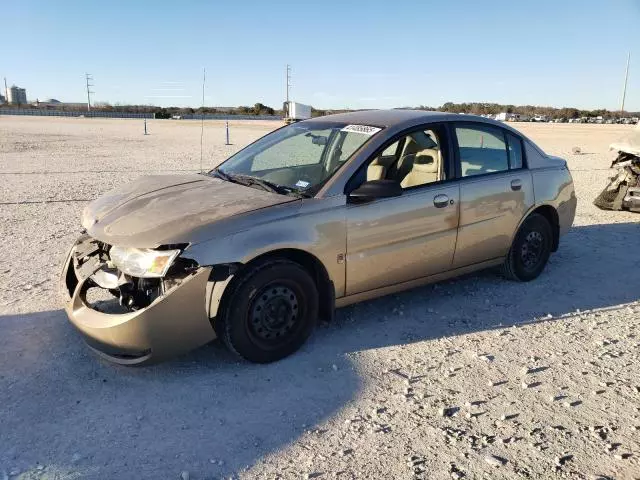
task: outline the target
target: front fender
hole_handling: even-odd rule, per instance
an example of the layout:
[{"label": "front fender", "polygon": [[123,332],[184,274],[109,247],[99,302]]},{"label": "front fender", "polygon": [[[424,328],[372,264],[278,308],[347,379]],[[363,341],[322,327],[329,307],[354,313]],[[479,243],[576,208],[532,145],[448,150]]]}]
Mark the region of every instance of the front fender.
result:
[{"label": "front fender", "polygon": [[[182,255],[195,261],[202,266],[212,266],[226,264],[247,264],[257,257],[280,250],[289,249],[301,250],[314,256],[324,265],[330,280],[334,286],[337,297],[343,296],[345,288],[345,265],[337,259],[345,253],[346,243],[345,198],[340,196],[322,199],[305,199],[303,206],[297,214],[265,223],[259,223],[234,234],[192,245]],[[209,311],[214,313],[230,280],[219,281],[211,288],[210,305]]]}]

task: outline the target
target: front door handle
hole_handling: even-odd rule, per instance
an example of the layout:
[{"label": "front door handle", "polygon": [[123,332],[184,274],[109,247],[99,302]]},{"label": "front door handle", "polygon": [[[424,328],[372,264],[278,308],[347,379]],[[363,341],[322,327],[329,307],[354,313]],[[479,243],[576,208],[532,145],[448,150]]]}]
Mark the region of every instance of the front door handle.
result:
[{"label": "front door handle", "polygon": [[521,189],[522,187],[522,181],[519,179],[515,179],[511,181],[511,189],[515,191],[517,191]]},{"label": "front door handle", "polygon": [[447,206],[449,203],[449,198],[447,195],[443,194],[439,194],[434,197],[434,198],[433,202],[435,207],[439,208],[443,208]]}]

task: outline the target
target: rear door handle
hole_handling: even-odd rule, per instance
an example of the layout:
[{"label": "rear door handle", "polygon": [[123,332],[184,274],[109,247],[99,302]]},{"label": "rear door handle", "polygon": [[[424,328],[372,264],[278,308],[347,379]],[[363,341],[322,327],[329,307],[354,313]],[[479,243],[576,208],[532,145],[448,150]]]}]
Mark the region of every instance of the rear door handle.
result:
[{"label": "rear door handle", "polygon": [[522,187],[522,181],[519,179],[515,179],[511,181],[511,189],[515,191],[517,191],[521,189]]},{"label": "rear door handle", "polygon": [[448,205],[450,201],[448,196],[444,194],[439,194],[434,197],[434,198],[433,202],[435,207],[439,208],[443,208],[447,206]]}]

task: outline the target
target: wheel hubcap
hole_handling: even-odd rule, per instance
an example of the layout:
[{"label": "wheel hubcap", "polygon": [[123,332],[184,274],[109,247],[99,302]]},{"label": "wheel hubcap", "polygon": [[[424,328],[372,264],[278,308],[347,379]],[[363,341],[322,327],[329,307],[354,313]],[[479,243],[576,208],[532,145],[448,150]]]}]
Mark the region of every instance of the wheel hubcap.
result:
[{"label": "wheel hubcap", "polygon": [[528,233],[521,247],[521,258],[525,267],[529,269],[535,268],[539,263],[542,257],[544,238],[540,232],[533,231]]},{"label": "wheel hubcap", "polygon": [[250,322],[250,326],[255,335],[264,340],[272,341],[280,339],[288,334],[295,325],[298,318],[298,300],[296,295],[290,288],[280,285],[273,285],[267,287],[257,296],[251,311]]}]

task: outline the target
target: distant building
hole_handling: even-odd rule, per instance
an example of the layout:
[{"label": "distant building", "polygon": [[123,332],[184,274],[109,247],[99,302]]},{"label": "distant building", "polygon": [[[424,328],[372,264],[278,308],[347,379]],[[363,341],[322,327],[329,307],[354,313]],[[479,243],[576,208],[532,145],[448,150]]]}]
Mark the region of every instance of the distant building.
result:
[{"label": "distant building", "polygon": [[61,105],[60,101],[56,99],[51,98],[43,101],[38,100],[37,98],[35,102],[32,102],[32,105],[36,107],[45,107]]},{"label": "distant building", "polygon": [[41,101],[38,99],[31,104],[35,107],[44,109],[67,110],[71,110],[82,109],[86,110],[87,102],[62,102],[56,99],[51,98],[44,101]]},{"label": "distant building", "polygon": [[0,96],[0,105],[4,104],[6,101],[5,97],[1,95]]},{"label": "distant building", "polygon": [[24,88],[17,87],[16,85],[12,85],[8,90],[8,103],[14,105],[27,104],[26,91]]}]

